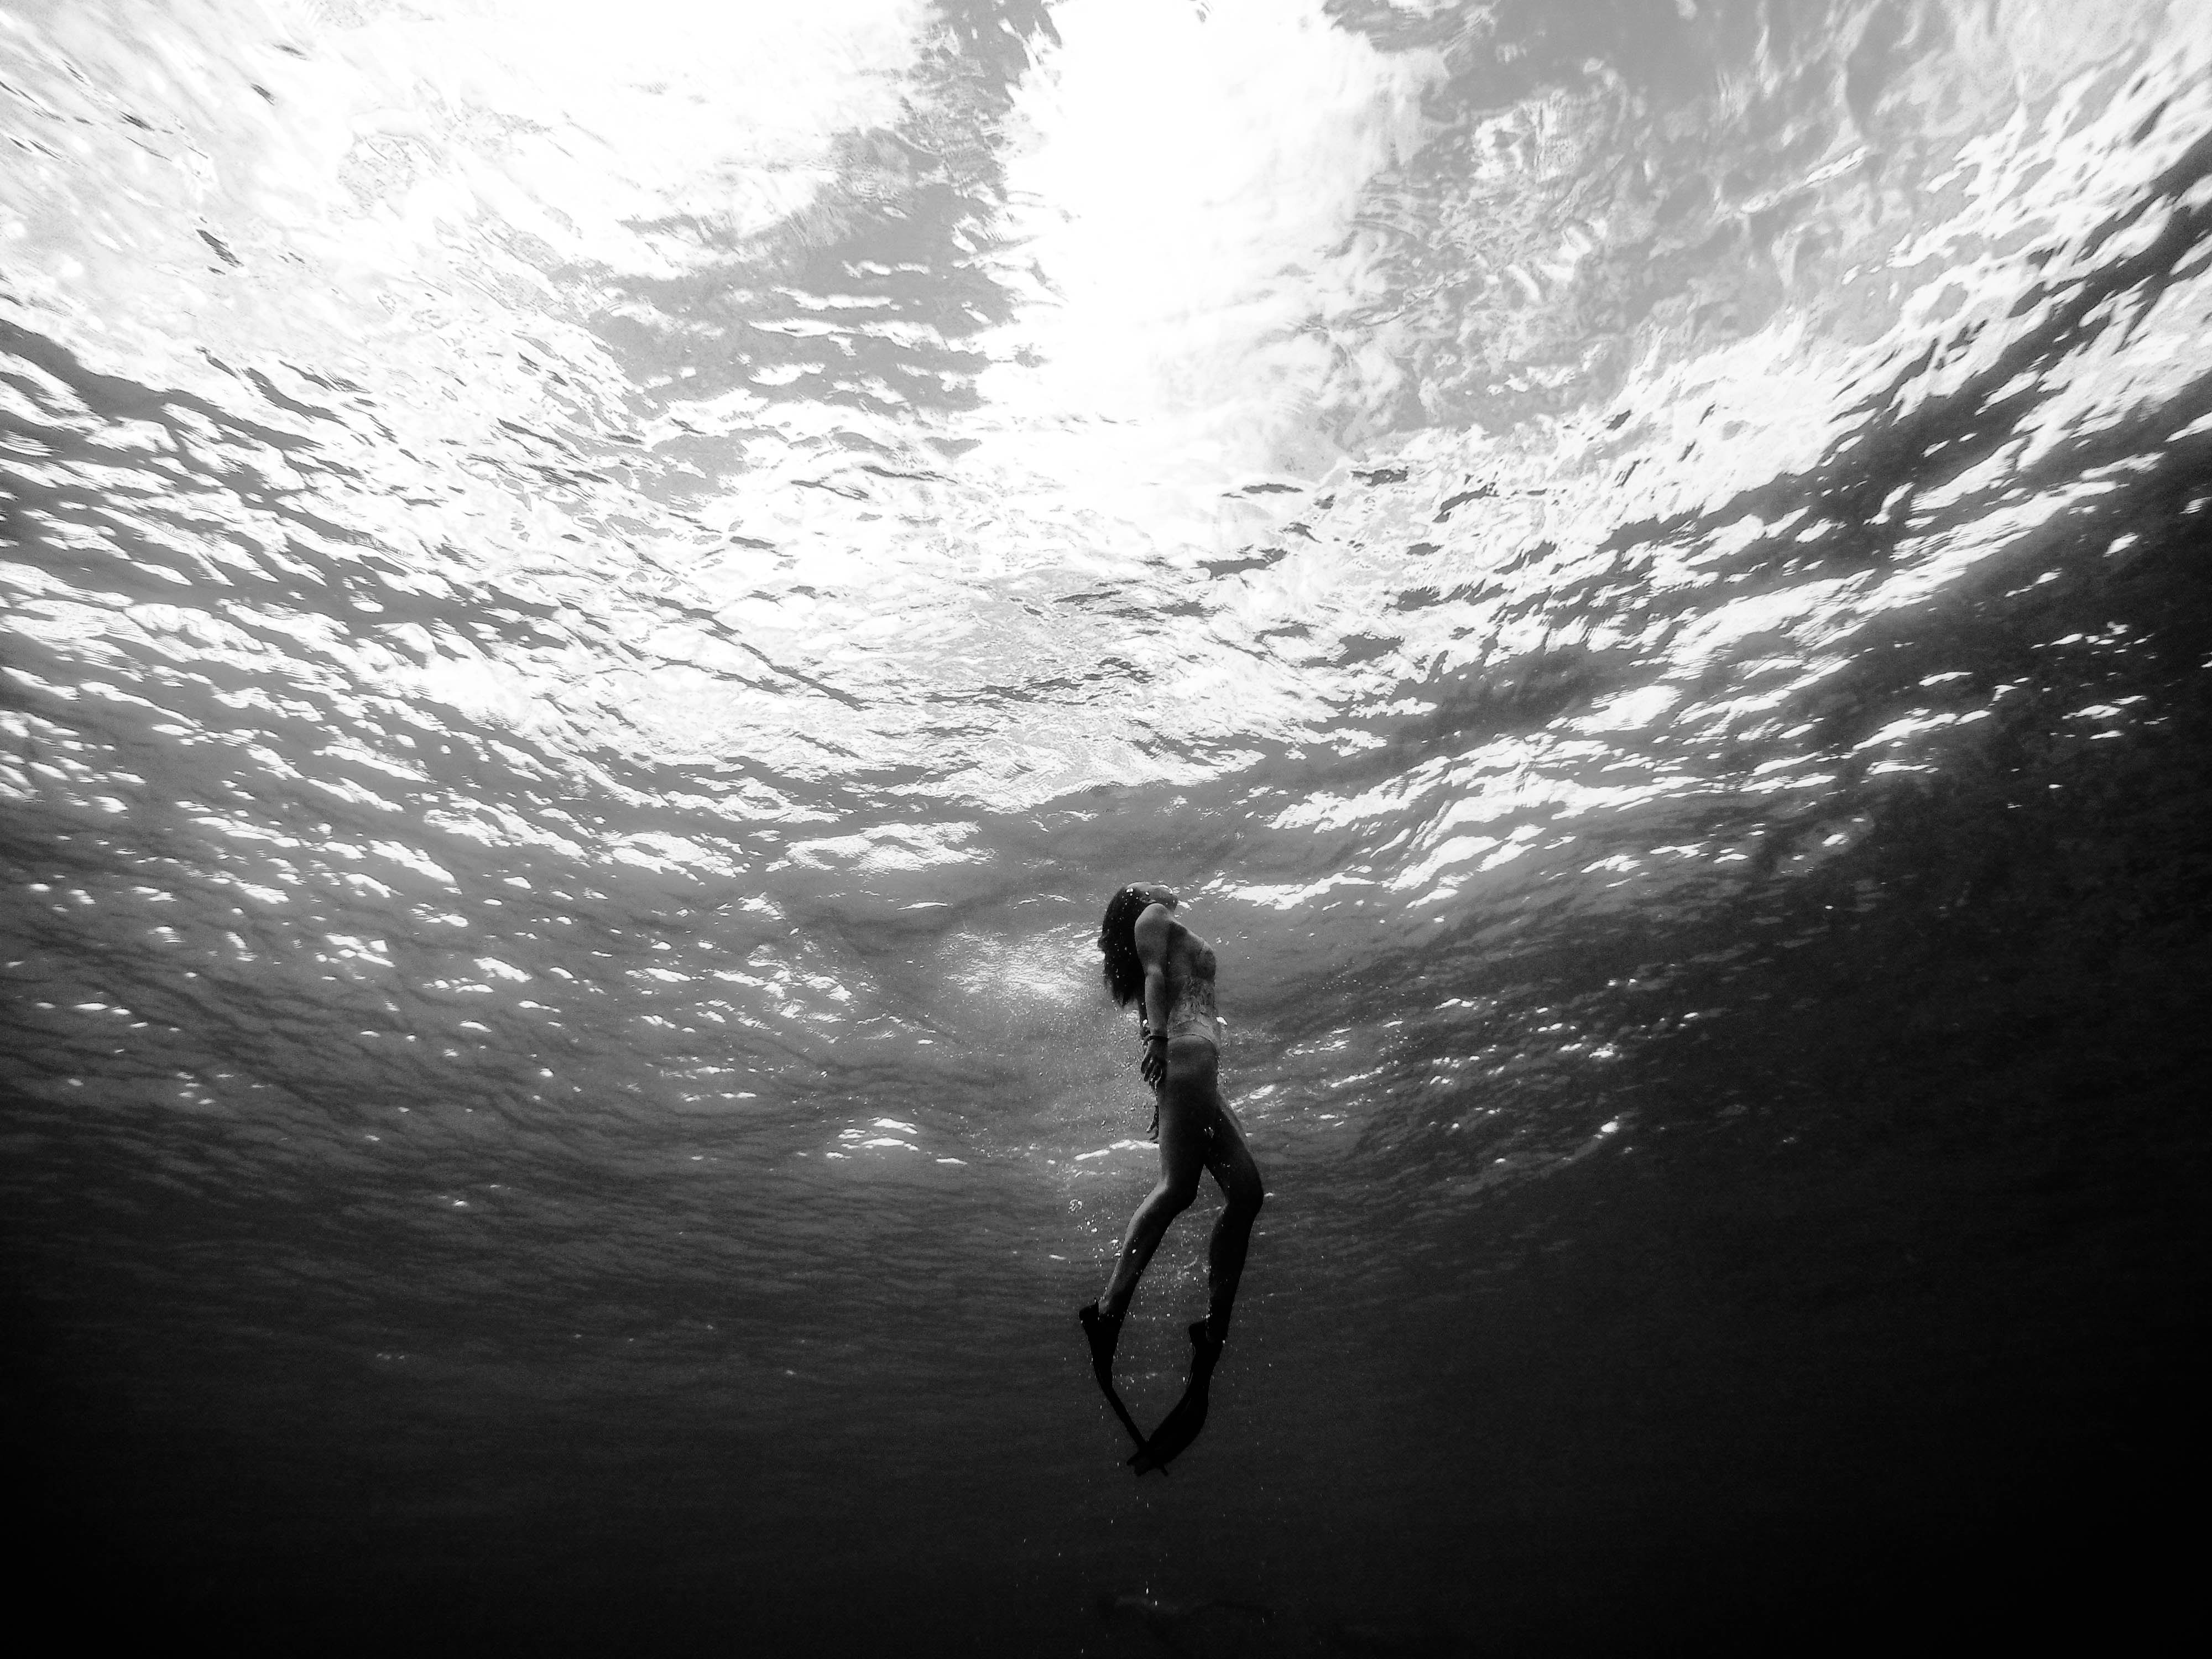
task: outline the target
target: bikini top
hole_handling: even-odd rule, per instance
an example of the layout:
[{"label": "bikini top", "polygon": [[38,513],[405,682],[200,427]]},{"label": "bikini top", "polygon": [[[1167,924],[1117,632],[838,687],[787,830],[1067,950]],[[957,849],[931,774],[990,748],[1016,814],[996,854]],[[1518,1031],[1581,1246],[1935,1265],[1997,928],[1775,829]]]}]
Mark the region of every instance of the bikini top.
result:
[{"label": "bikini top", "polygon": [[1172,975],[1167,1032],[1170,1037],[1199,1034],[1218,1045],[1222,1024],[1216,1000],[1216,954],[1210,947],[1191,937],[1192,949],[1183,957],[1182,975]]}]

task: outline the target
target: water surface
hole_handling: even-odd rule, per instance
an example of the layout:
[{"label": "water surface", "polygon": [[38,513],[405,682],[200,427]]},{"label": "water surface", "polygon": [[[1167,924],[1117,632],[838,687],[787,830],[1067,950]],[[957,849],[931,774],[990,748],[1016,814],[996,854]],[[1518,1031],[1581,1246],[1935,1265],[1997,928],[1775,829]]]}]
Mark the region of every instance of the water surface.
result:
[{"label": "water surface", "polygon": [[[2212,477],[2212,16],[2157,0],[908,3],[52,3],[0,11],[0,692],[9,1419],[63,1563],[113,1563],[99,1617],[216,1622],[249,1645],[455,1641],[542,1650],[875,1650],[889,1641],[1022,1653],[1594,1651],[1767,1639],[1802,1647],[2143,1614],[2178,1544],[2142,1519],[2187,1474],[2179,1354],[2201,1321],[2212,605],[2201,557]],[[1090,936],[1115,885],[1169,880],[1221,954],[1227,1079],[1271,1188],[1207,1433],[1164,1482],[1132,1483],[1073,1328],[1153,1167],[1130,1023],[1099,991]],[[1170,1403],[1204,1273],[1200,1215],[1170,1235],[1121,1350],[1139,1417]]]}]

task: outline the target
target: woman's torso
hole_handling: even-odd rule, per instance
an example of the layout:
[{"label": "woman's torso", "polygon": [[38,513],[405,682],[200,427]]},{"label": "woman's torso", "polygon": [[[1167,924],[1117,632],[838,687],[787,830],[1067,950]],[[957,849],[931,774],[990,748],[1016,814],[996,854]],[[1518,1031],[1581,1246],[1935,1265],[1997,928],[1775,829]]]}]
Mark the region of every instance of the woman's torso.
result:
[{"label": "woman's torso", "polygon": [[1214,951],[1181,924],[1172,922],[1167,965],[1169,1002],[1166,1031],[1170,1040],[1182,1036],[1200,1036],[1218,1047],[1221,1040],[1221,1022],[1216,1000],[1216,956]]}]

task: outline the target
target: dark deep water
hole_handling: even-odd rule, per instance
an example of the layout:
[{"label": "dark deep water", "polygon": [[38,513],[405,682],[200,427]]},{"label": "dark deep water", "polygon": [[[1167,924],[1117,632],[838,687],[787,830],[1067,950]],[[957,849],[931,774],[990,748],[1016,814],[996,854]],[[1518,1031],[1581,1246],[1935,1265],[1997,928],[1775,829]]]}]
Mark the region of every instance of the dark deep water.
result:
[{"label": "dark deep water", "polygon": [[[1829,1650],[2058,1637],[2132,1646],[2188,1592],[2200,1455],[2212,878],[2212,12],[2183,0],[1576,0],[1486,5],[1156,1],[708,5],[0,3],[0,738],[7,1458],[33,1545],[18,1590],[82,1630],[207,1633],[242,1650],[1374,1654]],[[1131,1030],[1098,992],[1090,935],[1114,885],[1171,880],[1221,954],[1226,1077],[1271,1188],[1206,1432],[1164,1481],[1132,1482],[1073,1327],[1151,1171]],[[1127,1392],[1147,1424],[1173,1401],[1212,1198],[1169,1236],[1122,1342]]]}]

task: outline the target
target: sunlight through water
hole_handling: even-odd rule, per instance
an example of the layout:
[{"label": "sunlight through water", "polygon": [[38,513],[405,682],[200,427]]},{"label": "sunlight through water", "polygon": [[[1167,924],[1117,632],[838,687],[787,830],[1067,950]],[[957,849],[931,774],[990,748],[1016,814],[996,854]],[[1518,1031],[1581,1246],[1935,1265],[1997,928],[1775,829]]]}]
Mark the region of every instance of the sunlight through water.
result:
[{"label": "sunlight through water", "polygon": [[[1650,1205],[1667,1229],[1835,1182],[1827,1241],[1744,1247],[1784,1289],[1731,1285],[1711,1306],[1777,1307],[1935,1222],[1965,1230],[2084,1170],[2081,1115],[2178,1181],[2176,1089],[2202,961],[2212,365],[2212,9],[2180,0],[11,0],[0,24],[0,851],[4,851],[9,1256],[46,1389],[135,1436],[85,1467],[134,1549],[204,1507],[154,1594],[307,1603],[453,1596],[453,1553],[596,1607],[650,1555],[660,1606],[778,1601],[790,1528],[814,1540],[796,1578],[1012,1586],[987,1629],[1019,1651],[1460,1651],[1554,1476],[1492,1469],[1448,1398],[1484,1364],[1447,1334]],[[1083,1374],[1073,1322],[1155,1168],[1131,1031],[1097,985],[1097,912],[1132,878],[1172,880],[1220,954],[1225,1077],[1271,1188],[1207,1439],[1135,1500]],[[1140,1296],[1126,1363],[1149,1416],[1170,1397],[1204,1276],[1202,1229],[1183,1221]],[[1391,1469],[1452,1514],[1493,1473],[1486,1589],[1395,1529]],[[1362,1389],[1393,1330],[1417,1330],[1435,1383]],[[2166,1215],[2119,1174],[2070,1215]],[[1590,1290],[1589,1318],[1626,1320],[1644,1293]],[[1341,1474],[1293,1455],[1327,1423]]]}]

